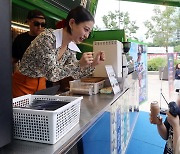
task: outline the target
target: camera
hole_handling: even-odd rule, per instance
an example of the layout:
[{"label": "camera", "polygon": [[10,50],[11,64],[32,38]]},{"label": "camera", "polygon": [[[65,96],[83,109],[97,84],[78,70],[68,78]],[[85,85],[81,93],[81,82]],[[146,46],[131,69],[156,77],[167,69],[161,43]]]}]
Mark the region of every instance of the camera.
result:
[{"label": "camera", "polygon": [[177,102],[171,102],[168,104],[169,112],[170,114],[175,117],[176,117],[178,114],[180,118],[180,107],[175,103]]}]

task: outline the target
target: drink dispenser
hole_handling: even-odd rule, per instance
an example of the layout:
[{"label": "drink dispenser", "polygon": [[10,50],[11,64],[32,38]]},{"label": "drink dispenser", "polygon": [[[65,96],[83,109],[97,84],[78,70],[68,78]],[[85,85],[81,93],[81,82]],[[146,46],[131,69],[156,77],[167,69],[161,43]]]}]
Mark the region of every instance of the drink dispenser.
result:
[{"label": "drink dispenser", "polygon": [[96,68],[94,72],[93,76],[98,77],[107,77],[107,74],[105,69],[105,65],[112,65],[117,77],[123,77],[122,70],[122,60],[123,44],[117,40],[109,40],[105,41],[97,41],[93,42],[93,49],[95,56],[96,54],[96,52],[103,51],[105,52],[105,57],[106,57],[105,61],[100,64],[101,65],[96,66]]},{"label": "drink dispenser", "polygon": [[[93,76],[98,77],[107,77],[107,74],[105,69],[105,65],[112,65],[117,77],[120,78],[126,78],[127,76],[130,72],[130,70],[134,71],[134,65],[128,65],[130,64],[129,60],[130,61],[132,57],[131,57],[127,54],[130,48],[130,42],[121,42],[117,40],[109,40],[105,41],[97,41],[93,42],[93,50],[96,56],[96,52],[103,51],[105,52],[105,57],[106,57],[105,61],[100,64],[101,65],[96,66]],[[132,68],[129,67],[133,66],[132,67]]]}]

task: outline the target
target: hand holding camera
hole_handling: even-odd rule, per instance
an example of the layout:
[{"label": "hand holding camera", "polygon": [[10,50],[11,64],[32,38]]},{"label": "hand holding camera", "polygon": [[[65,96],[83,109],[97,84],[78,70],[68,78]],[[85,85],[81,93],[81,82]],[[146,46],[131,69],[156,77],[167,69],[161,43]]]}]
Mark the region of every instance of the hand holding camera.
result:
[{"label": "hand holding camera", "polygon": [[168,114],[167,119],[169,123],[173,128],[178,127],[180,126],[179,121],[179,116],[174,117],[171,113],[170,115],[170,112],[167,112],[167,116]]}]

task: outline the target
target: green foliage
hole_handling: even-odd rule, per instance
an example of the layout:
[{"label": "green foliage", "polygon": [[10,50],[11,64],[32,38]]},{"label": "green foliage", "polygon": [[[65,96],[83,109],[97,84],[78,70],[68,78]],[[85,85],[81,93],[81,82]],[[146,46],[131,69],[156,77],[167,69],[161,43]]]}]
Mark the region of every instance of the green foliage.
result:
[{"label": "green foliage", "polygon": [[[171,41],[173,42],[169,42],[168,45],[168,46],[173,47],[179,46],[180,45],[180,41]],[[148,47],[158,47],[160,46],[151,42],[149,42],[148,45]],[[176,52],[178,52],[177,48],[175,51]]]},{"label": "green foliage", "polygon": [[100,31],[102,29],[96,25],[93,27],[94,32],[95,31]]},{"label": "green foliage", "polygon": [[108,14],[103,16],[102,19],[104,24],[106,28],[111,30],[120,29],[124,29],[127,36],[131,38],[131,37],[137,39],[132,35],[136,33],[136,32],[139,28],[140,27],[136,26],[136,21],[131,21],[129,15],[129,13],[127,12],[121,12],[117,11],[113,12],[109,11],[111,12],[108,12]]},{"label": "green foliage", "polygon": [[148,29],[146,35],[147,38],[153,38],[153,44],[156,46],[162,46],[167,47],[169,43],[170,38],[174,37],[173,36],[173,34],[177,28],[179,24],[179,20],[177,14],[177,10],[173,7],[166,7],[166,9],[162,11],[159,6],[155,6],[154,10],[153,10],[155,14],[156,15],[152,16],[151,20],[148,20],[144,22],[145,27]]},{"label": "green foliage", "polygon": [[173,41],[169,43],[169,46],[173,46],[174,47],[180,45],[180,41]]},{"label": "green foliage", "polygon": [[174,50],[176,51],[174,52],[180,52],[180,45],[176,45],[178,46],[175,46]]},{"label": "green foliage", "polygon": [[148,47],[158,47],[158,46],[151,42],[149,42],[148,45]]},{"label": "green foliage", "polygon": [[[162,58],[158,57],[160,58],[154,58],[150,60],[148,60],[148,71],[158,71],[160,67],[163,67],[167,65],[167,59],[166,58]],[[175,66],[180,63],[180,60],[174,60],[174,66]]]},{"label": "green foliage", "polygon": [[174,60],[174,66],[175,66],[180,63],[180,62],[179,58],[178,60]]},{"label": "green foliage", "polygon": [[148,71],[158,71],[159,69],[159,67],[164,67],[166,65],[167,61],[165,58],[154,58],[150,60],[148,60]]}]

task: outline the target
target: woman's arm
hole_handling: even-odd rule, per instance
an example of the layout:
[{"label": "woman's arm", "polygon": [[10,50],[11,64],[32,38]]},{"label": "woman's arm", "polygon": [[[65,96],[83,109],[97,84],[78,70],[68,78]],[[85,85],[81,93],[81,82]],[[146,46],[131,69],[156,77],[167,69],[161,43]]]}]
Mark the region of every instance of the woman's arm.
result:
[{"label": "woman's arm", "polygon": [[180,136],[180,129],[179,116],[173,117],[168,111],[167,115],[168,115],[167,119],[170,124],[173,128],[173,149],[175,150],[177,143],[178,139]]},{"label": "woman's arm", "polygon": [[180,135],[177,141],[177,143],[175,149],[175,154],[180,154]]},{"label": "woman's arm", "polygon": [[100,63],[102,63],[100,62],[105,60],[105,55],[103,51],[101,51],[97,53],[95,57],[93,57],[94,52],[87,52],[83,53],[83,54],[80,60],[78,61],[76,58],[76,54],[72,52],[71,55],[70,59],[69,57],[69,61],[68,63],[72,65],[72,70],[73,68],[76,69],[78,67],[80,67],[80,71],[79,74],[72,74],[71,76],[76,79],[91,75],[93,72],[96,66],[100,64]]},{"label": "woman's arm", "polygon": [[58,60],[57,50],[55,44],[56,39],[53,33],[53,31],[47,29],[35,38],[35,39],[28,48],[25,53],[21,62],[21,66],[20,71],[21,73],[30,77],[44,77],[50,81],[55,82],[56,82],[66,77],[71,76],[79,76],[79,72],[81,71],[80,65],[79,64],[75,65],[74,63],[66,63],[67,57],[69,56],[68,53],[63,53],[66,54],[65,58],[63,59]]},{"label": "woman's arm", "polygon": [[157,124],[158,131],[161,137],[165,140],[167,140],[167,130],[164,124],[162,122],[161,124]]},{"label": "woman's arm", "polygon": [[178,140],[180,136],[180,126],[175,126],[177,127],[173,127],[173,144],[174,150],[176,148]]},{"label": "woman's arm", "polygon": [[[88,76],[92,74],[95,68],[96,67],[92,67],[91,62],[92,64],[93,59],[91,59],[91,57],[88,53],[84,53],[81,58],[81,60],[77,60],[76,55],[76,53],[72,51],[71,50],[71,54],[67,62],[69,66],[69,63],[72,67],[72,69],[76,69],[78,66],[80,69],[80,70],[78,74],[74,74],[74,73],[70,75],[75,79],[78,79],[83,77]],[[86,57],[88,56],[89,58]]]}]

